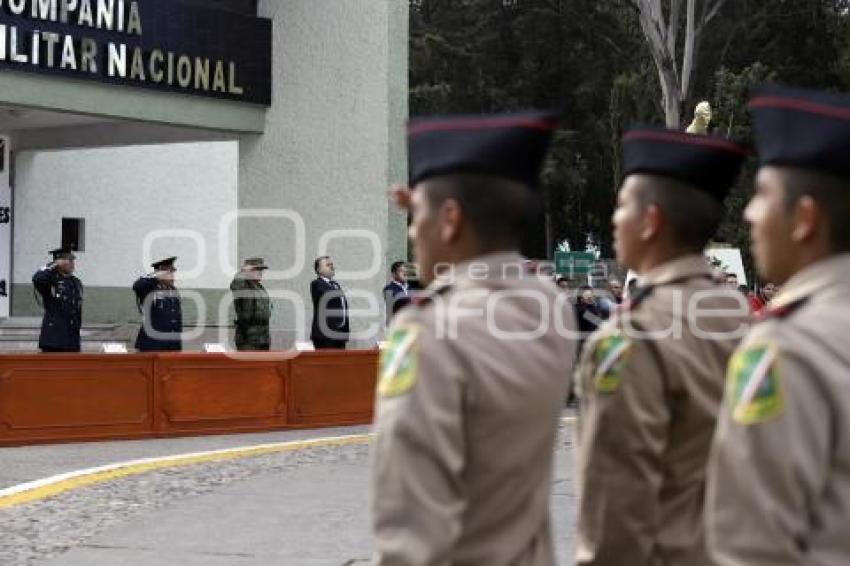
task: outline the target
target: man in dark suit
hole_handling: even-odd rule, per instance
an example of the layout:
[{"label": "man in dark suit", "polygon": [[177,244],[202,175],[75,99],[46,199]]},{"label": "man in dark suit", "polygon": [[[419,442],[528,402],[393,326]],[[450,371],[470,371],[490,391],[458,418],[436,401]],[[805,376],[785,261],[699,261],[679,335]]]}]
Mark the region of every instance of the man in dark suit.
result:
[{"label": "man in dark suit", "polygon": [[39,341],[39,347],[42,352],[80,352],[81,348],[80,332],[82,317],[83,286],[80,280],[73,275],[76,257],[70,248],[59,248],[50,252],[53,258],[52,262],[35,273],[32,280],[45,311]]},{"label": "man in dark suit", "polygon": [[313,307],[313,317],[311,333],[311,339],[316,349],[345,349],[350,329],[347,300],[341,286],[334,280],[335,270],[331,257],[323,256],[315,260],[314,269],[318,277],[311,282],[310,288]]},{"label": "man in dark suit", "polygon": [[405,262],[397,261],[391,265],[391,281],[383,288],[383,294],[386,306],[386,319],[388,325],[392,318],[400,309],[409,304],[411,300],[407,278]]},{"label": "man in dark suit", "polygon": [[160,351],[181,351],[183,326],[181,298],[174,284],[175,262],[177,257],[171,257],[152,264],[154,273],[139,278],[132,287],[136,295],[139,312],[143,314],[144,320],[136,341],[136,349],[141,352]]}]

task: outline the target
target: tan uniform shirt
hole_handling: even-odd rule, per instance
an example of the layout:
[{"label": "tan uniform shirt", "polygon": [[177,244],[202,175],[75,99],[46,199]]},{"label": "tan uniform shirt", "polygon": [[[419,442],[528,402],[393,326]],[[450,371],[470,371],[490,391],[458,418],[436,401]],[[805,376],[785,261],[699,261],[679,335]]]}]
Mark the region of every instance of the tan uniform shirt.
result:
[{"label": "tan uniform shirt", "polygon": [[[389,346],[383,351],[378,390],[372,472],[372,509],[377,552],[376,563],[382,565],[520,565],[549,566],[554,564],[549,515],[553,450],[559,418],[567,394],[575,353],[575,321],[568,297],[550,282],[517,273],[523,261],[516,254],[497,254],[457,268],[457,281],[449,287],[432,286],[430,302],[401,310],[389,332]],[[506,278],[500,277],[503,265],[511,265]],[[491,273],[480,280],[485,265]]]},{"label": "tan uniform shirt", "polygon": [[706,516],[710,552],[718,566],[845,566],[850,563],[850,254],[844,254],[811,266],[790,280],[776,297],[765,320],[755,325],[730,363],[727,390],[710,464]]},{"label": "tan uniform shirt", "polygon": [[745,331],[749,311],[746,297],[736,291],[724,290],[712,281],[710,268],[701,256],[693,255],[672,261],[645,275],[637,299],[622,309],[587,342],[577,374],[580,399],[579,456],[580,505],[578,521],[577,564],[587,566],[700,566],[708,564],[702,520],[706,465],[722,395],[726,362]]}]

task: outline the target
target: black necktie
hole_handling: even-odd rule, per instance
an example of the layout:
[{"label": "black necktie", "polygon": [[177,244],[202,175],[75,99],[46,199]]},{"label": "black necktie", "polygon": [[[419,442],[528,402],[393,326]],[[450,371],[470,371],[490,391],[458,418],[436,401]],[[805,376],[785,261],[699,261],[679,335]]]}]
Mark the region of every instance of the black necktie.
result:
[{"label": "black necktie", "polygon": [[[347,318],[347,303],[344,294],[340,293],[340,300],[342,305],[343,313],[343,320],[342,325],[344,325]],[[330,283],[335,290],[341,290],[340,285],[335,281],[331,281]]]}]

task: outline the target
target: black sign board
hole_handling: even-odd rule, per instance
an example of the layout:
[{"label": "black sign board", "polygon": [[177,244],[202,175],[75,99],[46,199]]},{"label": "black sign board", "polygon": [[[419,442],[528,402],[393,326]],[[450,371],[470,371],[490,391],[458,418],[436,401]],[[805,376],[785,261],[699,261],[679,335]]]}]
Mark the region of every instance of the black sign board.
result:
[{"label": "black sign board", "polygon": [[220,10],[204,8],[177,0],[0,0],[0,68],[210,97],[264,105],[271,105],[272,22],[267,19]]}]

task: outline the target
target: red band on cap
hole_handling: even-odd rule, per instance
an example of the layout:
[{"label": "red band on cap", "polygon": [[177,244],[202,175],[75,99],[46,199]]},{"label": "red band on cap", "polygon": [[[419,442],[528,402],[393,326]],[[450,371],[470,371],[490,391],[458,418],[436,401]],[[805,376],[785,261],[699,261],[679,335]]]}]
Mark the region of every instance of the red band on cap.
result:
[{"label": "red band on cap", "polygon": [[754,98],[750,102],[750,108],[772,108],[793,110],[846,120],[850,120],[850,109],[830,106],[805,100],[777,97],[767,96],[762,96]]},{"label": "red band on cap", "polygon": [[408,129],[408,135],[413,136],[425,133],[440,131],[453,131],[486,130],[510,128],[519,129],[528,129],[544,131],[553,131],[556,127],[556,120],[536,119],[524,117],[498,117],[494,118],[484,118],[478,119],[474,118],[416,123],[412,123]]},{"label": "red band on cap", "polygon": [[659,141],[663,142],[695,145],[719,149],[747,157],[750,153],[747,149],[738,145],[731,141],[720,138],[695,134],[691,134],[679,132],[669,132],[645,130],[636,130],[625,133],[622,141],[642,140]]}]

